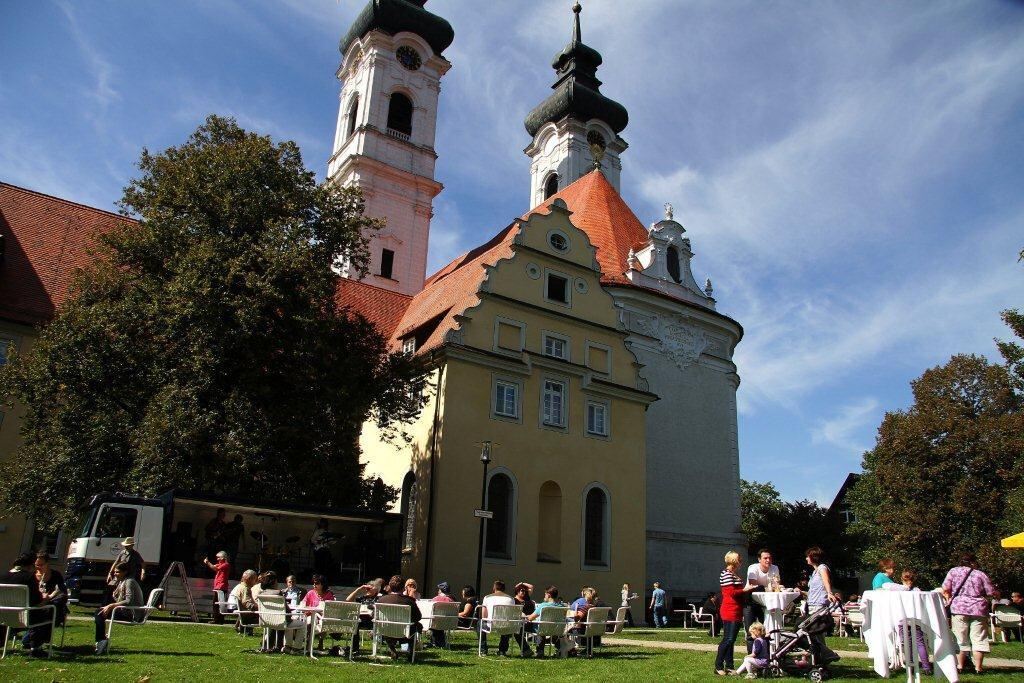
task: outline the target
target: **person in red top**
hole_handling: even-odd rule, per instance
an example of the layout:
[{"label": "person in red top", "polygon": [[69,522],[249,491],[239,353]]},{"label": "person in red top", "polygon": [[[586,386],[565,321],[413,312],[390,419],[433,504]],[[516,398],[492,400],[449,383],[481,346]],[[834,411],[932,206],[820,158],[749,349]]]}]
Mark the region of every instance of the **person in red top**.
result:
[{"label": "person in red top", "polygon": [[722,639],[719,646],[715,662],[715,673],[722,677],[734,668],[734,644],[743,623],[743,608],[749,593],[757,588],[757,584],[746,582],[737,574],[741,559],[737,552],[731,551],[724,556],[725,567],[720,575],[720,585],[722,597],[719,613],[722,623]]},{"label": "person in red top", "polygon": [[[230,591],[229,582],[231,567],[227,553],[224,551],[218,551],[215,557],[217,561],[215,564],[210,562],[207,558],[203,559],[204,564],[209,568],[215,572],[213,587],[214,590],[218,590],[223,592],[223,599],[226,600],[228,592]],[[214,622],[219,624],[223,623],[223,616],[220,614],[219,607],[215,602],[214,609]]]}]

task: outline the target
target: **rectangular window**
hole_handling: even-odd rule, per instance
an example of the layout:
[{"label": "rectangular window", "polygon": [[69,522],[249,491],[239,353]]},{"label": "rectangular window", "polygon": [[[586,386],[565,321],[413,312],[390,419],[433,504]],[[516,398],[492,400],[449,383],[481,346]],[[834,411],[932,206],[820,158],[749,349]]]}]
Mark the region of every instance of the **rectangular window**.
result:
[{"label": "rectangular window", "polygon": [[385,278],[392,279],[393,274],[394,256],[394,251],[387,249],[383,249],[381,255],[380,276]]},{"label": "rectangular window", "polygon": [[601,403],[588,402],[587,411],[587,432],[593,435],[604,436],[608,436],[608,430],[607,413],[608,409],[606,405]]},{"label": "rectangular window", "polygon": [[543,424],[548,426],[565,427],[565,383],[553,380],[545,380],[544,384],[543,403]]},{"label": "rectangular window", "polygon": [[502,381],[497,381],[495,385],[495,406],[494,410],[495,414],[505,417],[518,418],[518,384]]},{"label": "rectangular window", "polygon": [[402,348],[403,352],[409,354],[413,354],[416,349],[416,342],[415,337],[409,337],[403,341]]},{"label": "rectangular window", "polygon": [[544,355],[566,360],[568,359],[567,347],[566,340],[556,337],[545,335],[544,340]]},{"label": "rectangular window", "polygon": [[568,278],[548,272],[546,284],[546,298],[552,301],[556,301],[565,304],[569,304],[569,299]]},{"label": "rectangular window", "polygon": [[99,519],[96,536],[103,538],[118,537],[122,538],[135,535],[135,528],[138,510],[133,508],[128,508],[104,506]]}]

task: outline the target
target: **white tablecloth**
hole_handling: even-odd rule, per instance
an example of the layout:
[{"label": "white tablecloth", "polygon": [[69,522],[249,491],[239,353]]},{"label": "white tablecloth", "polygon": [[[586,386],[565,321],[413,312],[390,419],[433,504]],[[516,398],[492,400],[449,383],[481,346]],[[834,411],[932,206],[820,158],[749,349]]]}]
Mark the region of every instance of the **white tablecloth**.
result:
[{"label": "white tablecloth", "polygon": [[[933,592],[872,590],[864,593],[861,600],[864,617],[863,632],[875,670],[881,677],[888,677],[892,666],[896,663],[896,647],[901,649],[903,662],[911,662],[916,652],[915,625],[922,629],[926,646],[931,657],[936,677],[944,676],[954,683],[958,681],[955,657],[958,648],[947,623],[941,594]],[[907,667],[909,681],[913,675],[912,669]]]},{"label": "white tablecloth", "polygon": [[420,622],[422,625],[424,630],[429,630],[432,618],[433,608],[434,604],[432,600],[421,599],[416,601],[421,613],[421,618]]},{"label": "white tablecloth", "polygon": [[[765,607],[765,614],[764,625],[767,633],[771,633],[773,630],[782,629],[784,625],[784,614],[786,609],[801,596],[799,591],[791,592],[754,592],[750,594],[753,601]],[[773,638],[778,645],[779,637],[777,633]]]}]

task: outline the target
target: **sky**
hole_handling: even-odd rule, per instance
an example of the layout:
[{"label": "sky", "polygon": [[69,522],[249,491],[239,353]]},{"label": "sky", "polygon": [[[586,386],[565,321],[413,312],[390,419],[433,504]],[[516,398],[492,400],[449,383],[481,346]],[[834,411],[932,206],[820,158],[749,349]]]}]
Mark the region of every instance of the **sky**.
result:
[{"label": "sky", "polygon": [[[1008,337],[998,311],[1024,305],[1024,266],[1016,261],[1024,236],[1024,2],[840,1],[585,0],[582,16],[583,41],[602,52],[602,90],[629,110],[621,193],[643,223],[657,221],[668,201],[693,242],[695,278],[712,277],[719,309],[746,328],[734,356],[742,382],[738,393],[741,476],[773,482],[785,498],[830,502],[848,473],[857,471],[885,413],[910,405],[910,381],[959,352],[999,358],[992,339]],[[0,0],[0,180],[111,210],[144,147],[156,151],[182,142],[209,113],[234,116],[243,127],[299,143],[307,166],[324,177],[338,112],[338,42],[365,0],[115,0],[101,1]],[[453,66],[442,82],[437,139],[437,177],[446,187],[436,202],[430,238],[429,271],[488,238],[530,207],[524,116],[547,95],[554,78],[549,62],[571,37],[571,0],[430,0],[426,8],[450,21],[457,37],[445,54]]]}]

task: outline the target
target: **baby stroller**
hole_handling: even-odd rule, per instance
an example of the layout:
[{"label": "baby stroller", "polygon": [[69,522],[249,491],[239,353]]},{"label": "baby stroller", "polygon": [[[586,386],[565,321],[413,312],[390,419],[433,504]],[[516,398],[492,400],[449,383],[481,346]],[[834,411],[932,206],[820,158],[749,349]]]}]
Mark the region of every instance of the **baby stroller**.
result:
[{"label": "baby stroller", "polygon": [[797,625],[795,631],[774,630],[768,634],[770,655],[766,674],[771,677],[782,677],[788,673],[806,676],[815,683],[819,683],[829,677],[828,662],[824,661],[819,645],[813,640],[811,636],[823,635],[833,629],[833,613],[842,608],[839,602],[831,602],[810,614]]}]

